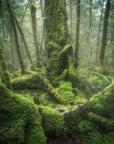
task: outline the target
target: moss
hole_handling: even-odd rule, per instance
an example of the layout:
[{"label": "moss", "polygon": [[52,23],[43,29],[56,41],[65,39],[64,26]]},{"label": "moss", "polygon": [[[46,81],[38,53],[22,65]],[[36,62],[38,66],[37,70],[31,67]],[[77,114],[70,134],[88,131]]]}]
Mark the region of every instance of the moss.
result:
[{"label": "moss", "polygon": [[102,143],[101,135],[97,132],[89,132],[85,137],[85,141],[87,141],[88,143],[88,141],[95,144]]},{"label": "moss", "polygon": [[20,144],[26,142],[30,144],[35,143],[35,144],[39,143],[43,144],[46,143],[46,138],[44,134],[43,130],[41,126],[41,117],[37,110],[37,108],[35,104],[26,98],[25,98],[20,95],[15,95],[10,91],[1,83],[0,84],[0,114],[1,116],[4,112],[4,117],[0,117],[1,128],[0,131],[0,138],[2,143],[7,142],[15,144]]},{"label": "moss", "polygon": [[56,110],[50,109],[52,108],[40,106],[42,109],[41,116],[42,114],[42,125],[44,129],[44,131],[45,131],[48,138],[63,139],[65,138],[65,134],[64,121],[64,117],[65,116],[61,115],[61,113]]},{"label": "moss", "polygon": [[12,85],[14,90],[28,89],[31,90],[40,90],[45,91],[49,93],[51,97],[55,98],[58,102],[65,104],[67,104],[67,102],[54,88],[46,77],[39,73],[35,72],[31,72],[33,71],[29,72],[31,73],[25,74],[23,76],[16,78],[12,80]]},{"label": "moss", "polygon": [[95,131],[95,128],[93,123],[89,121],[85,120],[83,121],[81,121],[78,125],[79,132],[82,134],[88,134],[86,133],[91,132]]},{"label": "moss", "polygon": [[93,122],[94,122],[95,125],[103,129],[108,129],[109,124],[108,123],[107,119],[101,116],[97,115],[93,113],[89,113],[88,115],[90,120]]},{"label": "moss", "polygon": [[57,89],[58,92],[69,102],[73,102],[75,98],[75,96],[72,92],[72,83],[71,82],[61,81],[60,80],[60,84],[58,88]]},{"label": "moss", "polygon": [[59,58],[59,74],[61,74],[62,73],[64,69],[68,69],[69,68],[69,64],[71,61],[70,60],[70,56],[74,55],[73,54],[73,50],[71,45],[67,45],[60,51]]},{"label": "moss", "polygon": [[3,83],[8,87],[6,88],[12,89],[12,86],[10,76],[7,68],[7,64],[4,56],[2,48],[0,46],[0,64],[2,79]]},{"label": "moss", "polygon": [[40,104],[39,97],[40,96],[35,96],[34,95],[33,100],[35,104]]}]

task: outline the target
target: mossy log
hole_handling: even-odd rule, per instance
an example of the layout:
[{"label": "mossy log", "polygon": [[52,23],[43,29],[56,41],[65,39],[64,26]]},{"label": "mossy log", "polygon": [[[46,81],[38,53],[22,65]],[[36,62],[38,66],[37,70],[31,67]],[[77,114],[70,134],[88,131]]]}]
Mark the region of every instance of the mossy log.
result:
[{"label": "mossy log", "polygon": [[[114,110],[113,112],[114,106],[114,80],[112,83],[101,92],[95,95],[88,101],[79,106],[76,107],[72,109],[62,113],[64,115],[64,119],[67,127],[68,129],[68,135],[77,135],[77,134],[85,137],[86,140],[89,139],[89,142],[94,143],[105,143],[105,139],[106,135],[109,135],[109,139],[107,143],[111,143],[113,138],[114,132]],[[108,134],[110,133],[111,135]]]},{"label": "mossy log", "polygon": [[32,90],[34,89],[39,90],[46,91],[60,103],[65,104],[67,104],[67,102],[57,91],[51,84],[49,80],[47,79],[46,78],[46,77],[39,73],[35,72],[32,72],[31,70],[31,72],[20,77],[16,78],[12,80],[12,85],[14,89],[15,90],[28,89]]},{"label": "mossy log", "polygon": [[41,116],[38,111],[36,105],[28,99],[23,97],[20,95],[16,95],[14,94],[9,90],[1,83],[0,84],[0,143],[5,144],[20,144],[24,143],[29,144],[46,144],[46,138],[43,129],[41,125]]},{"label": "mossy log", "polygon": [[111,83],[111,84],[100,92],[99,92],[96,94],[91,98],[90,99],[90,100],[83,103],[71,109],[61,113],[65,115],[72,111],[79,109],[82,109],[90,103],[91,105],[91,101],[95,99],[93,98],[95,98],[104,94],[106,93],[104,92],[107,92],[108,89],[108,92],[111,87],[114,87],[114,82]]}]

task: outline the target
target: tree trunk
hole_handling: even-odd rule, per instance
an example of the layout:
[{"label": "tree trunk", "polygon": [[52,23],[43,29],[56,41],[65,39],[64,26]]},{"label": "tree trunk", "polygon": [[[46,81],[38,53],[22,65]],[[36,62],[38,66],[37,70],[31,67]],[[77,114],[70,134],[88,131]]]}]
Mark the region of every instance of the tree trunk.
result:
[{"label": "tree trunk", "polygon": [[70,0],[70,34],[72,34],[72,0]]},{"label": "tree trunk", "polygon": [[19,42],[18,37],[16,26],[14,16],[12,11],[11,8],[9,1],[7,0],[6,2],[8,9],[8,10],[12,24],[13,29],[15,37],[16,44],[17,56],[18,54],[19,61],[21,68],[22,74],[26,73],[25,72],[24,64],[22,58],[20,50]]},{"label": "tree trunk", "polygon": [[79,48],[79,43],[80,29],[80,0],[77,0],[77,19],[76,32],[76,40],[75,53],[75,60],[74,65],[76,69],[78,66],[78,62]]},{"label": "tree trunk", "polygon": [[40,68],[41,66],[41,62],[40,49],[38,39],[37,30],[37,26],[36,13],[36,8],[35,4],[33,0],[30,1],[31,5],[30,6],[31,10],[31,14],[32,26],[33,35],[35,47],[36,49],[37,63],[37,67]]},{"label": "tree trunk", "polygon": [[[101,27],[102,18],[103,12],[103,5],[102,8],[100,18],[99,27],[97,40],[97,46],[96,59],[96,63],[97,61],[99,48],[99,40]],[[103,4],[104,6],[104,1]]]},{"label": "tree trunk", "polygon": [[89,26],[89,30],[91,30],[92,20],[92,0],[90,0],[90,19]]},{"label": "tree trunk", "polygon": [[[9,73],[7,68],[7,64],[4,56],[3,51],[1,47],[1,44],[0,46],[0,65],[2,77],[3,84],[4,83],[8,89],[12,89],[12,86]],[[1,43],[1,39],[0,42]]]},{"label": "tree trunk", "polygon": [[108,25],[108,21],[110,10],[110,0],[107,0],[106,9],[105,8],[104,22],[103,28],[102,39],[100,50],[100,63],[103,67],[104,63],[104,60],[105,52],[107,41],[107,31]]},{"label": "tree trunk", "polygon": [[31,55],[26,41],[25,38],[25,37],[20,25],[19,24],[16,18],[17,17],[14,17],[15,19],[16,24],[21,36],[21,38],[24,44],[26,52],[28,56],[30,63],[33,64]]},{"label": "tree trunk", "polygon": [[49,74],[52,74],[53,72],[53,75],[51,75],[52,80],[54,76],[62,73],[62,72],[64,68],[61,69],[59,66],[60,66],[60,63],[64,63],[64,61],[62,61],[62,58],[58,63],[59,54],[62,49],[68,44],[69,37],[68,36],[68,31],[66,21],[66,12],[64,0],[58,0],[53,2],[53,0],[46,0],[45,3],[45,14],[46,20],[45,18],[46,32],[46,47],[47,55],[49,60],[48,64],[49,62],[48,68]]}]

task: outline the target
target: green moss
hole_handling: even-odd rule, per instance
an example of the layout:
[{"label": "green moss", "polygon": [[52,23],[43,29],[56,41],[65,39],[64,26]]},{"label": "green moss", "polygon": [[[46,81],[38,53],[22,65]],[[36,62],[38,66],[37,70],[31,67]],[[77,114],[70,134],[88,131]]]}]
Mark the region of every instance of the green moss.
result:
[{"label": "green moss", "polygon": [[12,89],[12,86],[10,76],[7,68],[7,64],[4,56],[2,48],[0,46],[0,65],[2,78],[2,82],[8,87],[6,88]]},{"label": "green moss", "polygon": [[69,102],[73,102],[75,98],[75,96],[72,92],[72,83],[70,82],[60,81],[60,84],[58,88],[57,89],[60,94]]},{"label": "green moss", "polygon": [[45,107],[41,106],[42,110],[41,114],[42,116],[42,125],[44,129],[44,130],[49,138],[56,138],[61,139],[65,138],[65,134],[64,121],[64,117],[65,116],[61,115],[61,113],[56,110],[54,110],[48,107]]},{"label": "green moss", "polygon": [[35,143],[35,144],[39,143],[43,144],[46,143],[46,138],[44,134],[43,130],[41,126],[41,118],[40,114],[39,114],[36,106],[34,103],[20,95],[15,95],[10,91],[1,83],[0,84],[0,114],[1,116],[4,112],[4,117],[0,117],[1,128],[0,131],[0,141],[1,139],[3,144],[5,141],[11,143],[15,143],[20,144],[25,142],[26,141],[30,144]]},{"label": "green moss", "polygon": [[95,125],[99,127],[104,129],[108,129],[108,125],[109,127],[107,119],[101,116],[97,115],[93,113],[89,113],[88,115],[90,120],[93,122],[94,122]]},{"label": "green moss", "polygon": [[63,104],[67,104],[67,102],[57,91],[51,84],[47,78],[46,80],[46,77],[41,74],[40,74],[36,72],[31,72],[33,71],[29,72],[31,73],[25,74],[23,76],[13,79],[12,82],[13,89],[18,90],[24,89],[35,90],[41,90],[45,91],[50,94],[51,97],[55,98],[58,102]]},{"label": "green moss", "polygon": [[78,125],[79,132],[82,134],[88,134],[86,133],[91,132],[95,131],[95,128],[93,123],[89,121],[85,120],[83,121],[81,121]]}]

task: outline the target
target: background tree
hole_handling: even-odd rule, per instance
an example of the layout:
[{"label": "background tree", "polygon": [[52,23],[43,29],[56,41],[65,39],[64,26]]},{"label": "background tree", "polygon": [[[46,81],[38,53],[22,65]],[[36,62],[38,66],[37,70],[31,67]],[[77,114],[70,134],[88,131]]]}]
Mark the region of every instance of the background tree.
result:
[{"label": "background tree", "polygon": [[104,58],[106,46],[107,40],[107,34],[108,22],[110,10],[110,5],[111,1],[109,0],[107,0],[106,8],[104,17],[104,21],[103,30],[102,39],[100,51],[100,63],[103,67],[104,62]]}]

